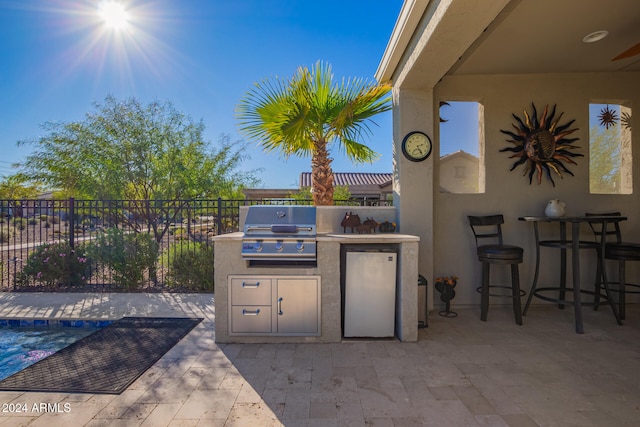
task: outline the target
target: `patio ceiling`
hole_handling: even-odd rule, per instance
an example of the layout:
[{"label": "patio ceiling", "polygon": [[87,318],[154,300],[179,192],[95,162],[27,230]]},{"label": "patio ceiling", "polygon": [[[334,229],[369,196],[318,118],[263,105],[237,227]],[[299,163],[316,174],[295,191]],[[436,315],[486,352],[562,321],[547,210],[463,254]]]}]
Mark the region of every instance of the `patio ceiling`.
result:
[{"label": "patio ceiling", "polygon": [[[612,58],[640,42],[640,0],[617,0],[610,2],[599,0],[497,0],[474,2],[455,0],[447,1],[407,0],[376,75],[379,80],[411,87],[429,87],[446,75],[518,74],[640,71],[640,55],[612,62]],[[596,43],[583,43],[582,38],[597,30],[608,30],[608,36]],[[412,38],[406,37],[407,32],[413,34]]]}]

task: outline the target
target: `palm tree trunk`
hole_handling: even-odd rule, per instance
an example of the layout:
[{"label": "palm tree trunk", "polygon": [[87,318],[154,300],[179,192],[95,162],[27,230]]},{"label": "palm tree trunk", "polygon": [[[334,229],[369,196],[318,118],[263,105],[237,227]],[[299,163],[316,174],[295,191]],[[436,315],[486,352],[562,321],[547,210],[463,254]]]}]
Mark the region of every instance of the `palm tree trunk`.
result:
[{"label": "palm tree trunk", "polygon": [[312,159],[312,190],[314,205],[319,206],[329,206],[333,204],[334,185],[333,187],[334,178],[331,166],[332,159],[329,157],[329,153],[327,149],[326,141],[316,141]]}]

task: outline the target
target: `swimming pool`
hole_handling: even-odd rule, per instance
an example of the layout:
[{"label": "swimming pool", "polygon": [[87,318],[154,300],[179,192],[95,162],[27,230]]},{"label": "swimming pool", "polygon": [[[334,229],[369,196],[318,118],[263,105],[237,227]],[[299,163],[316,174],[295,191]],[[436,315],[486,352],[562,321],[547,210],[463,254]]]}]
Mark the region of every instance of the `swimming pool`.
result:
[{"label": "swimming pool", "polygon": [[0,319],[0,380],[4,379],[55,352],[60,350],[111,323],[112,321],[71,320],[21,319]]}]

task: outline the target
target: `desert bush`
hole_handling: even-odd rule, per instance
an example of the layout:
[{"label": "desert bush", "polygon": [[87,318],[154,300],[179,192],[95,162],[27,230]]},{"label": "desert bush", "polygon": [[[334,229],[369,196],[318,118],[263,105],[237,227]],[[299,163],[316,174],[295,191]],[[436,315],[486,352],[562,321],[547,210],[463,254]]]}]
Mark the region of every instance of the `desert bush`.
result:
[{"label": "desert bush", "polygon": [[7,227],[3,227],[0,231],[0,243],[9,243],[11,239],[13,234],[13,230],[11,228]]},{"label": "desert bush", "polygon": [[183,227],[173,227],[175,228],[171,228],[169,233],[174,236],[177,237],[179,237],[185,234],[186,233],[186,229]]},{"label": "desert bush", "polygon": [[127,233],[120,229],[114,228],[109,228],[99,234],[88,246],[87,251],[90,257],[96,262],[97,266],[110,271],[112,279],[116,285],[128,290],[133,290],[139,288],[143,281],[145,272],[154,272],[159,252],[159,245],[149,234],[141,233]]},{"label": "desert bush", "polygon": [[12,220],[13,227],[19,230],[23,230],[25,229],[27,224],[27,220],[26,218],[18,217],[14,217]]},{"label": "desert bush", "polygon": [[196,242],[190,242],[188,243],[173,243],[162,255],[162,265],[168,268],[167,282],[170,286],[177,287],[181,287],[195,291],[201,291],[214,292],[214,255],[213,246]]},{"label": "desert bush", "polygon": [[90,263],[83,247],[71,248],[68,242],[58,242],[54,243],[47,243],[37,247],[35,251],[30,254],[22,270],[17,277],[17,286],[43,285],[50,288],[56,288],[62,285],[80,285],[85,284],[90,274]]}]

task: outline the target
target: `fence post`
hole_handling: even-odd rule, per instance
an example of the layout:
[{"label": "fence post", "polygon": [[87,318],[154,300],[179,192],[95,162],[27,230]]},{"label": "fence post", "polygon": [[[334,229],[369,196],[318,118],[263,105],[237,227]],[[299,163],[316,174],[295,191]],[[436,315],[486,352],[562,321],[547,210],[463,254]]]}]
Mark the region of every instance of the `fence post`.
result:
[{"label": "fence post", "polygon": [[218,197],[217,202],[217,208],[216,225],[217,231],[216,235],[219,235],[223,233],[221,233],[222,227],[222,222],[221,218],[222,214],[222,201],[221,197]]},{"label": "fence post", "polygon": [[75,201],[73,197],[70,197],[69,202],[69,244],[72,249],[75,247],[75,210]]},{"label": "fence post", "polygon": [[147,228],[147,233],[151,234],[151,223],[153,219],[152,220],[151,212],[150,199],[145,199],[145,204]]},{"label": "fence post", "polygon": [[186,228],[187,236],[191,236],[192,235],[191,230],[191,225],[193,217],[193,214],[192,209],[195,205],[195,200],[192,200],[186,208],[187,210],[187,223]]}]

